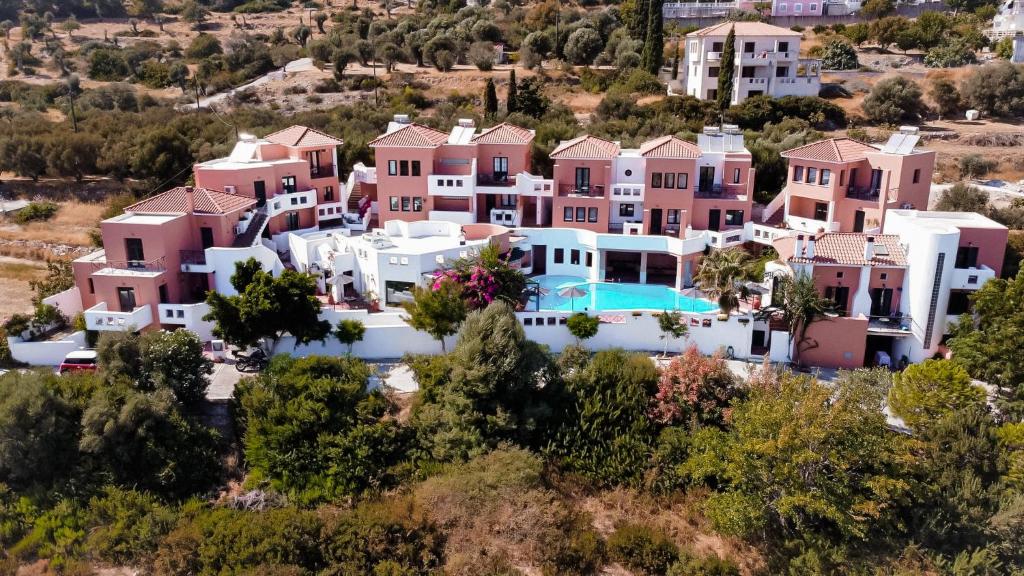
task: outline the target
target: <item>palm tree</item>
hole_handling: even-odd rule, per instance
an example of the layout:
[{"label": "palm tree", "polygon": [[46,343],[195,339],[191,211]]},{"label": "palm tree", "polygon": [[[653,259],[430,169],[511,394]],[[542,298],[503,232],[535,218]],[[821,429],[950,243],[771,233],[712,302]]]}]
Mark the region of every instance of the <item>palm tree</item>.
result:
[{"label": "palm tree", "polygon": [[715,249],[703,257],[694,279],[704,293],[717,301],[723,314],[727,315],[733,310],[739,307],[739,298],[745,294],[745,289],[737,286],[737,282],[751,278],[750,256],[745,252],[736,248],[725,249]]},{"label": "palm tree", "polygon": [[801,352],[817,347],[818,343],[806,337],[809,326],[835,310],[835,304],[820,294],[811,276],[805,273],[798,276],[783,276],[772,296],[772,306],[766,308],[761,312],[764,317],[778,317],[786,324],[789,335],[789,342],[792,349],[792,362],[799,365]]}]

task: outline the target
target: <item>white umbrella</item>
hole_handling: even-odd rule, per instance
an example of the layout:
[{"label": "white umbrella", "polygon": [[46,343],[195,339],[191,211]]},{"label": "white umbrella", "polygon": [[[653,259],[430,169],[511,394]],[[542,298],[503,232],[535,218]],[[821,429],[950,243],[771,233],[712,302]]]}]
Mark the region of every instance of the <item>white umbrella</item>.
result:
[{"label": "white umbrella", "polygon": [[558,295],[564,298],[569,298],[571,302],[571,310],[574,310],[574,298],[587,296],[588,292],[578,286],[568,286],[570,287],[563,288],[558,291]]},{"label": "white umbrella", "polygon": [[327,282],[332,285],[343,285],[354,282],[354,278],[350,275],[346,274],[337,274],[328,279]]}]

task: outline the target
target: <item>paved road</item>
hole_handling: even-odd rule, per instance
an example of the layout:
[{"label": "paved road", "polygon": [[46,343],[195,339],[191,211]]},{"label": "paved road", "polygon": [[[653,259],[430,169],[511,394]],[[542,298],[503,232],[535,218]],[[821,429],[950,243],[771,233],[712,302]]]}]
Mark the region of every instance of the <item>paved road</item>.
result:
[{"label": "paved road", "polygon": [[[208,107],[212,104],[217,104],[221,103],[236,92],[259,86],[273,80],[284,80],[289,73],[293,73],[310,70],[314,69],[312,58],[302,58],[287,63],[284,68],[272,71],[248,83],[228,91],[215,94],[199,99],[199,107]],[[193,110],[197,107],[194,102],[189,104],[183,105],[180,108],[184,110]]]},{"label": "paved road", "polygon": [[207,391],[206,398],[211,401],[222,401],[229,400],[232,396],[234,391],[234,387],[243,375],[235,369],[233,362],[230,363],[225,362],[214,364],[214,371],[211,377],[211,383]]}]

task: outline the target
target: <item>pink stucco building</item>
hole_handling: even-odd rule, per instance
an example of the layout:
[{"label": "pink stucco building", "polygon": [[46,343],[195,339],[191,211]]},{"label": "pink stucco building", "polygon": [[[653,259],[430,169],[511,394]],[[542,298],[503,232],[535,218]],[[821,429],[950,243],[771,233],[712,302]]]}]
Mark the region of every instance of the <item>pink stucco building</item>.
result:
[{"label": "pink stucco building", "polygon": [[916,148],[918,136],[912,132],[895,134],[884,146],[874,146],[849,138],[832,138],[785,151],[782,155],[788,162],[787,182],[780,196],[766,209],[765,214],[795,230],[814,233],[821,231],[842,232],[878,231],[884,226],[886,210],[895,209],[926,209],[935,162],[935,152]]}]

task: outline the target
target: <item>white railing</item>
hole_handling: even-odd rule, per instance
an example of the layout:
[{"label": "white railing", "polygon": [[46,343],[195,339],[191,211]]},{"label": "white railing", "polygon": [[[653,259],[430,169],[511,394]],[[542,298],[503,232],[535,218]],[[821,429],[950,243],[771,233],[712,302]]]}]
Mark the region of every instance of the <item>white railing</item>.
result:
[{"label": "white railing", "polygon": [[514,209],[492,209],[490,212],[490,223],[510,227],[519,227],[521,219],[519,213]]},{"label": "white railing", "polygon": [[318,219],[331,218],[339,217],[345,212],[344,205],[340,202],[330,202],[332,203],[319,204],[317,207]]},{"label": "white railing", "polygon": [[742,81],[746,84],[763,85],[767,83],[767,78],[749,77],[747,78],[743,78]]},{"label": "white railing", "polygon": [[552,197],[554,192],[553,180],[548,179],[522,172],[516,176],[516,188],[518,193],[525,196],[548,197]]},{"label": "white railing", "polygon": [[432,196],[440,196],[468,198],[473,196],[475,175],[431,175],[428,179],[428,194]]},{"label": "white railing", "polygon": [[474,221],[472,212],[466,211],[445,211],[433,210],[428,213],[429,220],[436,220],[452,222],[460,224],[472,224]]},{"label": "white railing", "polygon": [[287,211],[314,207],[317,203],[317,194],[315,188],[310,190],[300,191],[284,194],[279,194],[268,200],[266,205],[268,217],[274,217]]},{"label": "white railing", "polygon": [[706,231],[708,245],[717,248],[724,248],[738,245],[744,243],[744,229],[739,228],[730,230],[715,232],[717,231]]},{"label": "white railing", "polygon": [[611,196],[613,200],[622,201],[643,201],[645,196],[645,184],[618,183],[611,186]]},{"label": "white railing", "polygon": [[951,280],[951,289],[962,290],[974,290],[978,289],[988,281],[996,276],[994,270],[982,264],[980,267],[972,268],[954,268]]},{"label": "white railing", "polygon": [[791,229],[814,233],[822,229],[827,232],[838,231],[839,227],[839,222],[832,222],[831,225],[825,221],[789,215],[785,219],[786,223]]},{"label": "white railing", "polygon": [[235,232],[236,236],[244,234],[254,219],[256,211],[251,210],[247,211],[235,226]]},{"label": "white railing", "polygon": [[775,239],[790,235],[788,230],[751,222],[745,223],[745,235],[748,240],[758,243],[768,245],[772,245]]},{"label": "white railing", "polygon": [[717,61],[721,60],[722,56],[722,52],[714,52],[709,51],[707,54],[706,59],[709,61]]},{"label": "white railing", "polygon": [[130,312],[109,311],[105,302],[101,302],[83,312],[88,330],[111,331],[131,329],[139,330],[153,323],[152,310],[149,305],[138,306]]}]

